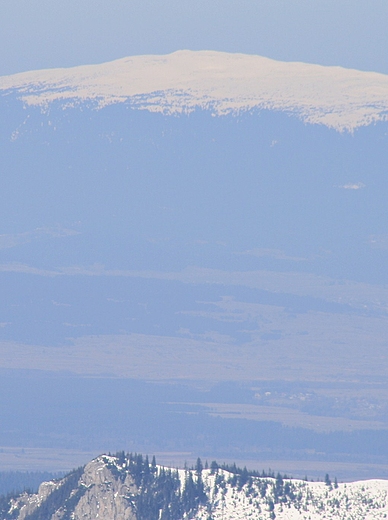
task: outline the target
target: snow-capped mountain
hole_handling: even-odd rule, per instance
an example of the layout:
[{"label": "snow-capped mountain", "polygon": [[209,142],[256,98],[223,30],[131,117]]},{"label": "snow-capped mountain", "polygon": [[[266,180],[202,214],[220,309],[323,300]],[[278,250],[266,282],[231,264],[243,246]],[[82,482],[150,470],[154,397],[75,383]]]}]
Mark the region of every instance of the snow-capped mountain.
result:
[{"label": "snow-capped mountain", "polygon": [[159,466],[138,455],[122,455],[116,456],[104,455],[99,457],[60,480],[41,484],[37,494],[24,493],[17,497],[9,497],[1,502],[1,520],[93,520],[99,518],[103,520],[167,520],[195,519],[202,520],[241,520],[245,519],[266,520],[371,520],[385,519],[388,513],[388,481],[376,480],[347,483],[310,482],[285,478],[279,475],[275,478],[252,476],[246,470],[231,472],[220,468],[213,462],[211,469],[203,469],[200,463],[196,469],[179,470]]},{"label": "snow-capped mountain", "polygon": [[211,109],[216,115],[262,108],[296,113],[305,122],[318,123],[341,130],[353,130],[360,126],[388,119],[388,77],[382,74],[300,63],[281,62],[258,56],[206,51],[179,51],[166,56],[141,56],[125,58],[105,64],[84,66],[67,69],[46,70],[19,74],[0,79],[0,90],[5,93],[16,91],[26,104],[46,106],[57,100],[68,103],[95,102],[99,107],[126,101],[135,107],[172,114],[192,111],[196,109]]}]

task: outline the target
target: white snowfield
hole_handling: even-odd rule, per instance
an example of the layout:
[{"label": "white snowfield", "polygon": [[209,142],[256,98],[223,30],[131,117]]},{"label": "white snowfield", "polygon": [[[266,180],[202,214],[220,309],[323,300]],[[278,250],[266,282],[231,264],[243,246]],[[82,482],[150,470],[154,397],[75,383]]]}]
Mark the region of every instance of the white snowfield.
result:
[{"label": "white snowfield", "polygon": [[[251,481],[241,487],[231,482],[234,474],[219,468],[215,474],[210,470],[202,470],[202,478],[209,504],[200,508],[195,516],[196,520],[234,520],[323,520],[375,520],[388,518],[388,480],[370,480],[347,483],[339,483],[336,488],[334,484],[330,486],[322,482],[315,482],[293,479],[283,479],[280,494],[276,478],[263,478],[253,477]],[[178,470],[181,486],[182,492],[187,474],[184,470]],[[197,479],[194,471],[192,471],[193,479]]]},{"label": "white snowfield", "polygon": [[[298,520],[372,520],[388,518],[388,481],[382,480],[371,480],[348,483],[339,483],[337,488],[333,484],[329,486],[322,482],[311,482],[294,479],[284,479],[282,483],[282,491],[276,496],[277,483],[275,478],[254,478],[240,489],[238,485],[231,483],[233,476],[230,472],[219,469],[215,475],[209,470],[203,470],[202,477],[205,486],[205,490],[211,505],[210,510],[212,520],[244,520],[248,519],[257,520]],[[195,517],[199,520],[209,520],[209,506],[201,507]],[[185,472],[180,469],[179,474],[183,490],[185,479]]]},{"label": "white snowfield", "polygon": [[218,115],[256,109],[271,109],[294,113],[305,122],[322,124],[340,131],[352,131],[358,127],[388,119],[388,76],[383,74],[294,62],[281,62],[259,56],[209,51],[189,51],[185,50],[162,56],[140,56],[130,57],[103,64],[27,72],[0,78],[0,90],[4,94],[15,90],[26,105],[38,105],[46,108],[54,101],[62,101],[70,105],[91,101],[97,107],[103,107],[110,104],[128,102],[135,107],[169,114],[190,112],[196,109],[207,109]]},{"label": "white snowfield", "polygon": [[[260,520],[313,520],[369,520],[386,519],[388,515],[388,503],[387,499],[388,481],[377,480],[363,481],[344,484],[338,484],[338,488],[319,482],[307,482],[299,480],[283,480],[283,489],[288,482],[293,499],[286,495],[275,498],[276,479],[260,479],[254,478],[252,486],[246,485],[240,490],[227,483],[225,489],[214,487],[216,476],[211,476],[207,471],[203,478],[211,498],[212,509],[211,516],[213,520],[241,520],[245,519]],[[196,518],[203,520],[208,520],[208,509],[204,507],[197,514]],[[266,480],[268,484],[265,496],[262,496],[263,484]],[[226,483],[232,475],[224,472]]]}]

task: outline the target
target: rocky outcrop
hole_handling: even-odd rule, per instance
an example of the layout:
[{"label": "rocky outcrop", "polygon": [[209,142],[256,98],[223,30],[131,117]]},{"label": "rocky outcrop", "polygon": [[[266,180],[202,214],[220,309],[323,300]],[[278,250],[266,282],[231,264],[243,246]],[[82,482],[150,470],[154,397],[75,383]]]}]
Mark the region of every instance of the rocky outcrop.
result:
[{"label": "rocky outcrop", "polygon": [[50,494],[61,486],[61,482],[55,482],[51,481],[49,482],[43,482],[39,487],[38,494],[31,495],[27,493],[23,493],[17,500],[12,500],[11,505],[10,512],[13,513],[18,512],[17,520],[23,520],[30,515],[48,498]]},{"label": "rocky outcrop", "polygon": [[9,516],[18,520],[65,520],[69,519],[82,520],[95,518],[131,520],[136,518],[131,501],[131,496],[137,495],[137,489],[129,472],[117,474],[117,466],[111,463],[117,459],[107,456],[102,456],[93,460],[83,468],[77,470],[58,482],[45,482],[39,488],[38,493],[30,495],[25,492],[18,498],[11,501],[9,512]]},{"label": "rocky outcrop", "polygon": [[137,494],[137,489],[134,483],[133,479],[129,473],[124,473],[124,479],[120,478],[113,474],[112,469],[108,469],[109,460],[104,456],[94,460],[85,467],[85,470],[80,480],[80,486],[84,487],[85,491],[74,508],[73,516],[74,520],[81,520],[94,518],[132,520],[136,518],[131,502],[131,497]]}]

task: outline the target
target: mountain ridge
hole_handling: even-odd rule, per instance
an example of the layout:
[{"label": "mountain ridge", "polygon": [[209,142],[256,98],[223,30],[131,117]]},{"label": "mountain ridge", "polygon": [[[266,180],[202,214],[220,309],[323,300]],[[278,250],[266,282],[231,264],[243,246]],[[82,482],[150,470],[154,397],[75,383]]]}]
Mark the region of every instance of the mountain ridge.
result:
[{"label": "mountain ridge", "polygon": [[15,93],[26,105],[36,105],[46,109],[55,101],[61,101],[66,106],[82,103],[92,103],[97,109],[112,104],[127,102],[134,108],[169,114],[189,113],[199,108],[209,110],[216,115],[238,113],[255,109],[266,109],[283,111],[297,116],[306,123],[321,124],[339,131],[353,131],[359,127],[388,119],[388,76],[378,73],[357,71],[336,66],[332,67],[294,62],[282,62],[259,56],[209,51],[177,51],[165,56],[150,55],[129,57],[98,65],[79,66],[74,68],[33,71],[0,78],[0,90],[5,94]]},{"label": "mountain ridge", "polygon": [[340,484],[331,482],[327,474],[325,482],[311,482],[283,477],[279,474],[275,477],[259,476],[244,470],[229,471],[212,462],[210,469],[204,469],[199,458],[194,469],[174,469],[157,465],[154,457],[151,464],[146,456],[120,453],[113,455],[102,455],[57,481],[42,483],[37,494],[24,493],[19,496],[6,499],[1,502],[1,520],[53,520],[102,518],[106,520],[128,519],[139,520],[177,520],[181,518],[207,520],[255,518],[263,520],[316,520],[320,518],[333,519],[385,519],[388,511],[388,481],[372,480]]}]

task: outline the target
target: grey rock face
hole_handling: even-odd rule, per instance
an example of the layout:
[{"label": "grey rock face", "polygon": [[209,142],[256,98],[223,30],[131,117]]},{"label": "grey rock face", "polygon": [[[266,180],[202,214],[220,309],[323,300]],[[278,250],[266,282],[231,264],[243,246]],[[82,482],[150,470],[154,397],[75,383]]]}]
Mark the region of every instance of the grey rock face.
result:
[{"label": "grey rock face", "polygon": [[85,494],[80,498],[74,510],[73,516],[74,520],[81,520],[94,518],[131,520],[136,518],[133,508],[130,501],[130,497],[136,495],[137,489],[130,474],[126,474],[124,480],[116,477],[112,474],[112,470],[108,469],[105,458],[99,458],[94,460],[87,465],[80,481],[80,485],[86,488]]},{"label": "grey rock face", "polygon": [[38,493],[33,495],[29,495],[28,493],[23,493],[21,497],[17,500],[13,501],[11,508],[11,511],[19,510],[19,514],[17,517],[18,520],[23,520],[34,512],[48,497],[52,492],[60,487],[60,483],[53,482],[43,482],[39,487]]},{"label": "grey rock face", "polygon": [[85,466],[79,477],[70,482],[72,475],[57,482],[46,482],[41,484],[37,493],[31,495],[24,493],[17,499],[11,502],[8,516],[20,520],[37,519],[52,520],[63,520],[67,519],[82,520],[98,518],[106,520],[130,520],[135,518],[131,497],[137,494],[137,489],[129,472],[122,475],[114,474],[109,457],[102,456],[95,459]]}]

